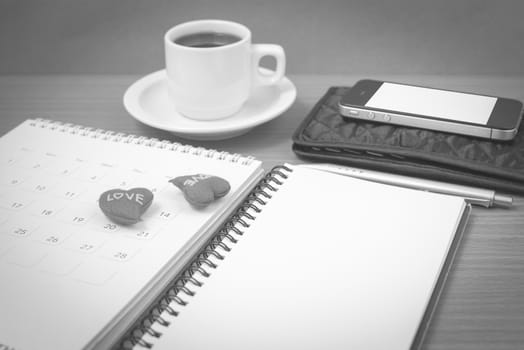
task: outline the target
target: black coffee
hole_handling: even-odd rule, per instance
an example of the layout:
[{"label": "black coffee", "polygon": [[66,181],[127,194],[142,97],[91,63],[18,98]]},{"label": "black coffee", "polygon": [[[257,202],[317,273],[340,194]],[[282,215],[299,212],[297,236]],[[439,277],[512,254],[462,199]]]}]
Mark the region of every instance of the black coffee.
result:
[{"label": "black coffee", "polygon": [[173,41],[179,45],[198,48],[210,48],[223,46],[231,44],[237,42],[241,40],[241,38],[235,35],[227,33],[211,32],[200,32],[183,36],[178,38]]}]

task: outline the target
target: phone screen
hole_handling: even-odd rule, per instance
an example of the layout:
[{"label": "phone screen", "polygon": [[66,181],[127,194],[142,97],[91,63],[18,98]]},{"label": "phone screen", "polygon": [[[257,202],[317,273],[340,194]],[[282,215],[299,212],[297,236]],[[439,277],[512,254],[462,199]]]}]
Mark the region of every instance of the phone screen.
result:
[{"label": "phone screen", "polygon": [[445,119],[486,125],[495,105],[497,98],[450,91],[446,91],[428,88],[396,84],[384,82],[364,106],[368,107],[415,114]]}]

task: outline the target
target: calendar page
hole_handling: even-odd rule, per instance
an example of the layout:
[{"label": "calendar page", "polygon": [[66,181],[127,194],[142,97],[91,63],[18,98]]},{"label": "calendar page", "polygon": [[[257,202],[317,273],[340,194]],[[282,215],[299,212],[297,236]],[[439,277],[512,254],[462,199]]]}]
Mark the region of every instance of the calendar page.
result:
[{"label": "calendar page", "polygon": [[[245,196],[263,174],[259,162],[251,158],[137,137],[40,120],[29,120],[0,138],[0,327],[0,347],[27,349],[68,349],[94,347],[117,326],[122,326],[122,320],[146,299],[151,299],[153,290],[167,278],[172,278]],[[100,210],[98,200],[101,193],[113,188],[127,189],[144,186],[154,193],[153,203],[136,225],[123,226],[111,221]],[[180,190],[168,182],[171,178],[198,173],[217,175],[231,183],[231,191],[227,196],[202,209],[196,209],[187,203]]]}]

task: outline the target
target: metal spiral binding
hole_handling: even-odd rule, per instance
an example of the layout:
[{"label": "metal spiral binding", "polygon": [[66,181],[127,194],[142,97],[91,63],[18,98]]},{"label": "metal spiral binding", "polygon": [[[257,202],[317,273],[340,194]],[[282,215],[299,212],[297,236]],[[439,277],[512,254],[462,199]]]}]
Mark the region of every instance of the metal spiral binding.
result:
[{"label": "metal spiral binding", "polygon": [[[250,222],[256,220],[256,214],[262,211],[261,206],[266,205],[267,201],[288,176],[291,169],[283,165],[274,167],[257,185],[253,191],[222,226],[215,235],[192,261],[184,271],[168,286],[157,300],[123,338],[114,349],[131,349],[137,346],[148,349],[153,348],[153,343],[143,340],[145,334],[158,339],[162,333],[153,329],[153,324],[167,327],[171,324],[160,316],[165,312],[175,317],[180,313],[178,309],[188,304],[187,300],[196,294],[195,289],[202,286],[201,278],[207,278],[211,275],[208,271],[219,266],[208,258],[212,257],[218,260],[226,259],[226,254],[231,251],[231,245],[236,244],[246,229],[250,226]],[[172,307],[173,303],[178,305],[177,310]],[[248,213],[250,209],[254,214]]]},{"label": "metal spiral binding", "polygon": [[214,150],[201,147],[196,147],[166,140],[160,140],[131,134],[119,133],[102,129],[96,129],[88,127],[44,119],[37,118],[30,121],[29,125],[36,127],[49,129],[58,131],[63,133],[67,133],[112,142],[121,142],[131,144],[142,145],[147,147],[163,149],[189,154],[196,156],[200,156],[237,163],[244,165],[249,165],[256,159],[251,156],[245,156],[235,153],[221,152]]}]

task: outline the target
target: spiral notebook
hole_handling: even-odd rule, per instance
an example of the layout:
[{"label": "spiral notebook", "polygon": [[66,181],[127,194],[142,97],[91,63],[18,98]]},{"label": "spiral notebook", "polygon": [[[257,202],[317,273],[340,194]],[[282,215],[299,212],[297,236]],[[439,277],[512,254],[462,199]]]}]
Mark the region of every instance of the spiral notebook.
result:
[{"label": "spiral notebook", "polygon": [[[106,349],[118,342],[129,326],[135,322],[153,300],[211,237],[263,175],[260,162],[250,157],[155,140],[44,120],[29,120],[0,138],[0,161],[2,171],[0,175],[0,348],[17,349]],[[122,226],[109,221],[98,208],[97,200],[101,193],[112,188],[130,189],[134,187],[148,187],[154,194],[153,203],[138,223],[132,226]],[[167,181],[173,177],[197,173],[216,175],[229,181],[232,189],[228,195],[202,210],[195,210],[185,201],[181,192]]]},{"label": "spiral notebook", "polygon": [[215,349],[220,350],[261,349],[389,349],[415,349],[420,346],[466,223],[470,207],[462,198],[406,189],[364,181],[298,166],[287,165],[276,168],[265,177],[255,194],[246,201],[235,218],[220,233],[223,245],[214,244],[205,249],[188,270],[186,277],[174,282],[158,301],[153,312],[146,316],[133,335],[123,341],[122,346],[163,350],[178,349]]},{"label": "spiral notebook", "polygon": [[[19,349],[101,349],[112,348],[205,349],[330,348],[403,349],[420,345],[466,221],[469,208],[461,198],[387,186],[290,165],[279,166],[264,176],[259,161],[249,157],[44,120],[29,120],[0,138],[0,272],[0,346]],[[122,227],[110,221],[100,212],[96,201],[101,192],[113,187],[149,187],[155,194],[154,202],[138,225]],[[202,211],[193,209],[167,179],[193,173],[206,173],[220,176],[232,183],[231,193]]]}]

